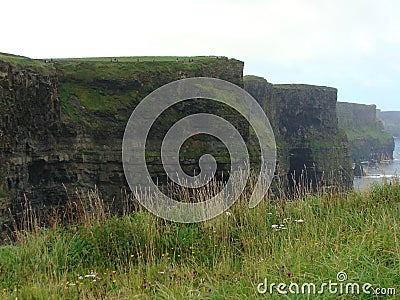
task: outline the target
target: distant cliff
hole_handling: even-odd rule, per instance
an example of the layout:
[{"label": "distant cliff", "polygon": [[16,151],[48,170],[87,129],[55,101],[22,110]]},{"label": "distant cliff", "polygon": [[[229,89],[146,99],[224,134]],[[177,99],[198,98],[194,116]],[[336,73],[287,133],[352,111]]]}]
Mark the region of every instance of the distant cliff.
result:
[{"label": "distant cliff", "polygon": [[385,130],[381,121],[377,117],[376,105],[366,105],[353,103],[339,102],[337,108],[339,126],[345,130],[349,140],[350,146],[351,156],[354,162],[372,160],[393,159],[394,143],[392,135]]},{"label": "distant cliff", "polygon": [[301,174],[305,174],[309,181],[315,184],[323,181],[332,183],[332,177],[350,187],[353,179],[347,141],[345,133],[339,129],[336,114],[337,90],[329,87],[294,84],[290,85],[271,84],[263,78],[254,76],[245,76],[244,81],[244,87],[260,104],[264,108],[274,130],[278,147],[278,173],[293,183],[293,180],[300,181]]},{"label": "distant cliff", "polygon": [[396,137],[400,137],[400,112],[398,111],[379,111],[378,109],[378,118],[381,119],[386,130]]}]

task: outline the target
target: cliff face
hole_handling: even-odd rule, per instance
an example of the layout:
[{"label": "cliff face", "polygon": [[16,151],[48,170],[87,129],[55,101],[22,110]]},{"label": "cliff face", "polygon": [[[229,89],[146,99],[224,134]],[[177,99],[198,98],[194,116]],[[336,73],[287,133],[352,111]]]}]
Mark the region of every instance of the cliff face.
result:
[{"label": "cliff face", "polygon": [[323,181],[327,184],[331,184],[334,178],[346,186],[351,186],[353,180],[351,169],[346,136],[338,127],[336,112],[337,90],[333,88],[307,85],[274,85],[269,83],[263,78],[252,76],[246,76],[244,82],[245,89],[256,99],[265,110],[273,128],[277,140],[278,150],[278,172],[292,182],[294,178],[298,182],[302,173],[314,184]]},{"label": "cliff face", "polygon": [[16,205],[23,200],[24,193],[28,197],[33,193],[41,193],[40,188],[51,183],[47,181],[43,183],[43,176],[46,172],[45,165],[54,160],[59,159],[54,151],[57,142],[55,137],[60,129],[60,108],[58,98],[58,83],[56,74],[54,69],[39,65],[34,65],[27,67],[18,66],[2,61],[0,56],[0,109],[1,113],[0,124],[0,219],[4,219],[10,206],[10,199],[16,200],[11,205]]},{"label": "cliff face", "polygon": [[398,111],[378,111],[377,115],[380,120],[382,120],[385,129],[389,132],[394,136],[396,137],[400,137],[400,112]]},{"label": "cliff face", "polygon": [[[123,135],[128,118],[138,103],[148,94],[164,84],[183,78],[200,76],[220,78],[243,87],[243,62],[218,58],[200,58],[194,63],[167,61],[137,61],[120,59],[118,63],[107,61],[75,60],[71,61],[61,60],[46,63],[18,57],[12,57],[1,55],[0,60],[0,107],[1,111],[0,126],[0,187],[1,221],[7,220],[9,208],[18,211],[26,196],[34,208],[47,208],[65,205],[67,198],[73,199],[76,190],[93,189],[96,185],[106,201],[114,201],[119,207],[127,186],[122,168],[121,149]],[[183,104],[172,108],[160,117],[151,132],[146,149],[146,157],[149,164],[150,173],[156,177],[163,176],[160,154],[160,138],[173,123],[184,115],[207,110],[207,104],[197,100],[190,106]],[[189,172],[198,166],[198,158],[208,149],[217,156],[226,156],[222,144],[205,137],[200,137],[185,144],[182,153],[182,163]],[[214,110],[242,129],[241,133],[245,136],[249,128],[232,111],[219,105],[214,105]],[[225,167],[225,163],[219,165],[221,172]],[[208,147],[211,141],[214,147]]]},{"label": "cliff face", "polygon": [[[337,126],[336,111],[336,90],[331,88],[300,85],[272,85],[262,78],[249,77],[243,82],[243,63],[239,61],[212,57],[199,58],[192,62],[161,59],[156,61],[145,59],[120,58],[118,63],[103,59],[71,60],[58,60],[45,63],[24,58],[0,55],[0,206],[0,219],[3,223],[7,218],[9,208],[17,210],[26,197],[35,208],[48,208],[65,205],[67,198],[73,199],[75,191],[98,188],[104,199],[119,206],[127,188],[121,161],[121,148],[123,135],[127,121],[135,107],[146,95],[165,84],[182,78],[203,76],[223,79],[245,88],[258,100],[270,119],[276,135],[279,149],[278,156],[278,170],[289,182],[298,181],[303,170],[310,181],[331,184],[332,174],[347,186],[351,185],[346,139]],[[199,99],[173,106],[161,115],[150,132],[146,148],[146,158],[150,172],[156,179],[165,177],[160,156],[161,141],[167,130],[180,118],[195,113],[212,111],[235,125],[248,144],[253,145],[248,125],[234,110],[218,104],[209,104]],[[198,158],[206,152],[216,157],[218,162],[218,177],[229,165],[226,149],[221,142],[206,136],[195,136],[182,145],[180,161],[184,170],[189,173],[198,172]],[[253,162],[257,162],[257,157],[252,155],[252,146],[248,148]]]},{"label": "cliff face", "polygon": [[339,102],[337,106],[339,125],[342,128],[346,131],[350,145],[351,156],[354,162],[372,160],[393,159],[394,143],[392,135],[385,131],[382,122],[377,117],[376,105],[367,105],[351,103]]}]

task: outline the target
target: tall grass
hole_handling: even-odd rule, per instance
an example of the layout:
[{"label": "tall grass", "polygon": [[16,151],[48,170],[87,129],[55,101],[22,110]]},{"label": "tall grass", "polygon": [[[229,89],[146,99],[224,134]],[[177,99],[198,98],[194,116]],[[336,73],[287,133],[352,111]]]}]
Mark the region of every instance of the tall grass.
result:
[{"label": "tall grass", "polygon": [[[182,224],[165,221],[136,206],[132,199],[130,205],[137,208],[133,213],[127,209],[122,216],[112,215],[96,191],[86,194],[80,194],[68,203],[67,210],[62,213],[56,212],[48,219],[53,221],[47,228],[42,227],[27,203],[22,225],[16,226],[13,238],[13,243],[0,248],[0,292],[4,299],[104,299],[232,299],[279,298],[278,293],[262,295],[257,292],[257,285],[266,278],[271,282],[288,284],[313,282],[317,285],[336,280],[337,272],[345,272],[349,276],[347,282],[370,283],[375,287],[394,288],[400,293],[400,245],[399,241],[400,185],[397,180],[362,193],[302,193],[301,198],[290,201],[276,200],[264,201],[254,209],[248,209],[249,191],[245,192],[229,211],[209,221],[195,224]],[[333,295],[326,292],[318,299],[378,298],[370,295]],[[286,295],[285,298],[302,299],[314,299],[317,295]]]}]

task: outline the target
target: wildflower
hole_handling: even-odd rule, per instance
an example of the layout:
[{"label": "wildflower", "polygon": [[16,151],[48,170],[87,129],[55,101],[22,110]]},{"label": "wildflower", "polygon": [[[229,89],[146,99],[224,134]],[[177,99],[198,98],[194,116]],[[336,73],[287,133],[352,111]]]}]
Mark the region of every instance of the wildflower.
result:
[{"label": "wildflower", "polygon": [[143,283],[143,288],[146,288],[148,286],[147,283]]},{"label": "wildflower", "polygon": [[163,271],[161,271],[157,273],[161,274],[165,274],[165,272]]},{"label": "wildflower", "polygon": [[291,271],[287,272],[287,274],[290,278],[291,275],[291,272],[289,272]]},{"label": "wildflower", "polygon": [[173,224],[172,228],[175,233],[177,231],[177,227],[174,225]]},{"label": "wildflower", "polygon": [[287,229],[284,224],[280,224],[280,225],[275,224],[271,226],[272,229],[281,230],[285,230]]},{"label": "wildflower", "polygon": [[136,255],[132,254],[130,256],[131,258],[135,258],[133,257]]},{"label": "wildflower", "polygon": [[232,213],[228,211],[225,212],[226,216],[228,216],[228,217],[232,215]]},{"label": "wildflower", "polygon": [[85,275],[85,278],[96,278],[96,274],[87,274],[89,275]]},{"label": "wildflower", "polygon": [[118,281],[115,279],[113,279],[112,282],[115,283]]},{"label": "wildflower", "polygon": [[272,213],[270,212],[268,212],[267,215],[272,215]]},{"label": "wildflower", "polygon": [[78,276],[78,279],[81,280],[84,278],[82,276]]},{"label": "wildflower", "polygon": [[302,223],[306,222],[302,219],[299,219],[294,221],[297,223]]}]

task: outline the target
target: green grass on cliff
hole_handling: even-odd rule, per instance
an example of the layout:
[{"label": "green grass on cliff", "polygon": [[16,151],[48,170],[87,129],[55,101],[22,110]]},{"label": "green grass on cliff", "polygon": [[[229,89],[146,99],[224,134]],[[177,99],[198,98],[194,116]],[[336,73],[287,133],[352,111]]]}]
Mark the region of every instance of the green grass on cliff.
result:
[{"label": "green grass on cliff", "polygon": [[26,68],[31,68],[45,75],[45,74],[49,74],[54,72],[55,70],[51,64],[47,64],[44,60],[36,60],[21,56],[14,55],[10,54],[0,53],[0,61],[3,61],[10,64],[14,66],[20,66]]},{"label": "green grass on cliff", "polygon": [[[196,224],[180,224],[164,221],[143,210],[119,217],[107,216],[101,201],[93,194],[92,202],[94,211],[81,211],[71,217],[73,222],[67,227],[59,226],[55,217],[53,226],[48,229],[38,227],[33,219],[26,219],[25,225],[30,231],[16,232],[17,242],[0,248],[0,286],[3,299],[259,299],[270,297],[269,293],[262,295],[257,294],[257,285],[267,279],[269,283],[301,284],[314,283],[318,288],[323,283],[338,283],[337,274],[344,271],[348,277],[345,283],[372,284],[374,288],[395,288],[400,294],[400,183],[396,182],[391,185],[377,186],[363,193],[311,196],[291,202],[263,202],[253,210],[248,208],[245,194],[228,212],[212,220]],[[329,294],[327,287],[323,295],[287,295],[280,298],[275,287],[272,299],[381,299],[373,295]],[[382,299],[397,299],[395,294]]]},{"label": "green grass on cliff", "polygon": [[[77,121],[82,120],[85,112],[77,108],[84,108],[90,112],[114,113],[119,109],[130,107],[142,99],[152,91],[165,84],[185,77],[202,76],[205,69],[212,68],[226,63],[227,58],[211,56],[191,57],[174,57],[118,57],[118,63],[111,58],[92,58],[54,59],[54,66],[60,74],[60,98],[62,106],[62,114],[71,119]],[[79,103],[73,104],[70,100],[70,96],[75,96]]]},{"label": "green grass on cliff", "polygon": [[370,126],[361,126],[363,127],[359,127],[346,129],[346,133],[348,137],[349,141],[352,141],[360,139],[373,139],[384,145],[392,143],[393,138],[391,134],[378,127],[375,128]]}]

